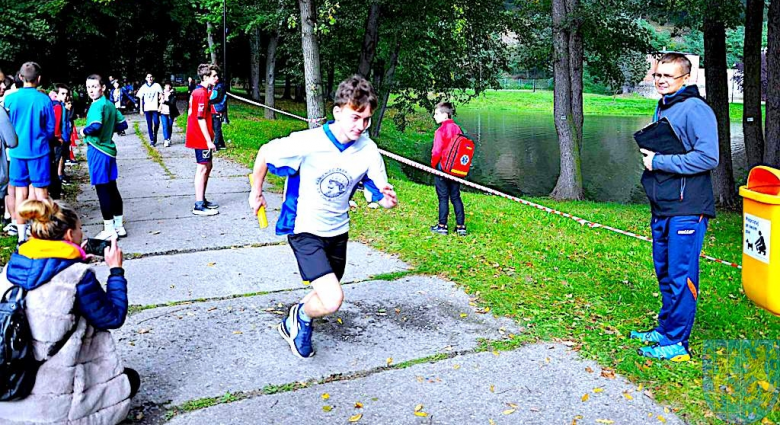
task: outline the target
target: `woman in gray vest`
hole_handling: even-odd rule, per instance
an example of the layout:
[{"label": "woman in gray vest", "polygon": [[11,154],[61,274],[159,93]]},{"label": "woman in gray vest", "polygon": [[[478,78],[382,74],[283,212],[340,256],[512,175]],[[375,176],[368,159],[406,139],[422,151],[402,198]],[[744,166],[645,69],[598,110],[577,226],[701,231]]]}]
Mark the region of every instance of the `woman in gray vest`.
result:
[{"label": "woman in gray vest", "polygon": [[50,200],[28,200],[20,206],[19,214],[31,223],[32,237],[14,253],[0,276],[0,291],[4,292],[13,285],[26,289],[26,313],[31,331],[36,360],[43,362],[37,372],[35,384],[30,394],[20,401],[0,402],[0,424],[73,424],[78,423],[101,424],[116,424],[125,419],[130,407],[130,400],[140,387],[140,378],[134,370],[124,368],[109,330],[121,327],[127,315],[127,284],[122,266],[122,253],[114,240],[104,253],[110,272],[105,291],[97,279],[81,247],[83,236],[80,219],[74,211]]}]

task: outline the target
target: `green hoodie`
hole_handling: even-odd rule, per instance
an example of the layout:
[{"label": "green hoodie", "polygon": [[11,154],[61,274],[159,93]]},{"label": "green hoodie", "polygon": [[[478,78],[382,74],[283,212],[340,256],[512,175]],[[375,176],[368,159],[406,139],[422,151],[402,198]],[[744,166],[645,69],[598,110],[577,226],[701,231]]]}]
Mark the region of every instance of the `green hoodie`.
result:
[{"label": "green hoodie", "polygon": [[117,126],[125,121],[125,117],[116,108],[106,97],[102,96],[91,104],[87,114],[87,126],[94,124],[101,124],[100,130],[97,134],[84,136],[86,142],[107,155],[112,157],[116,157],[117,153],[116,145],[113,141],[113,134]]}]

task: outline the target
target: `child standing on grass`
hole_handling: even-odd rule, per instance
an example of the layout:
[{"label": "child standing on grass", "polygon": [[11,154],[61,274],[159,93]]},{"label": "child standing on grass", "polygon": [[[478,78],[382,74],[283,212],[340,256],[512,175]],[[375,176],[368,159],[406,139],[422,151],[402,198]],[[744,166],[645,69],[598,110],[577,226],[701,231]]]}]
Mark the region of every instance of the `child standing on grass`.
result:
[{"label": "child standing on grass", "polygon": [[[431,226],[431,232],[448,235],[448,227],[449,203],[452,203],[456,217],[456,231],[459,236],[465,236],[467,233],[465,225],[465,212],[460,193],[460,183],[437,175],[434,179],[438,203],[439,218],[438,224]],[[441,163],[445,154],[451,148],[454,141],[462,132],[461,128],[453,121],[454,107],[450,102],[442,102],[435,106],[434,121],[441,126],[435,132],[431,161],[431,167],[441,171]]]},{"label": "child standing on grass", "polygon": [[398,202],[394,190],[388,183],[383,160],[375,143],[364,133],[378,104],[377,97],[371,85],[365,78],[356,75],[342,82],[335,96],[333,114],[335,121],[328,122],[322,127],[292,133],[289,137],[274,140],[261,147],[257,155],[253,172],[253,183],[248,201],[255,214],[266,202],[261,190],[268,171],[287,178],[284,203],[276,227],[276,233],[287,237],[298,264],[302,279],[311,282],[312,291],[290,308],[288,317],[279,324],[278,331],[298,358],[312,357],[312,319],[332,314],[338,311],[345,295],[339,283],[345,271],[349,223],[349,199],[359,181],[373,193],[373,200],[386,208],[394,208]]}]

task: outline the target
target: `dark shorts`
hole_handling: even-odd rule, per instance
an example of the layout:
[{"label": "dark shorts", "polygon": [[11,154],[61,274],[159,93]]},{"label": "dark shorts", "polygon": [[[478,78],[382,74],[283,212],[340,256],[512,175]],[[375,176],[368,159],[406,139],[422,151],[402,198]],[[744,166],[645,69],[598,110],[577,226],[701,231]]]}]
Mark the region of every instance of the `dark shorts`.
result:
[{"label": "dark shorts", "polygon": [[50,174],[51,166],[49,154],[41,157],[29,159],[11,158],[9,168],[9,180],[10,184],[16,187],[26,187],[31,184],[36,188],[45,188],[49,186],[51,182],[51,178]]},{"label": "dark shorts", "polygon": [[331,237],[321,237],[308,233],[288,235],[288,241],[296,258],[303,281],[311,282],[330,273],[334,273],[340,282],[345,270],[348,237],[348,233]]},{"label": "dark shorts", "polygon": [[87,159],[91,185],[106,184],[117,179],[118,177],[118,170],[116,158],[107,155],[91,145],[88,145],[87,152]]},{"label": "dark shorts", "polygon": [[195,153],[196,163],[201,164],[207,164],[212,162],[213,151],[209,149],[194,149]]}]

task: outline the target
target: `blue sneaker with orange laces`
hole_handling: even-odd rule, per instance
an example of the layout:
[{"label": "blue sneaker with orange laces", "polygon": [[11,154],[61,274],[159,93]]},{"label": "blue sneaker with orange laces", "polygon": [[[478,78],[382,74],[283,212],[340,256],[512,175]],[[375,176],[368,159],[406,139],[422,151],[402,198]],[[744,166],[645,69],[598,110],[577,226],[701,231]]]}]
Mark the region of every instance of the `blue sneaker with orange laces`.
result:
[{"label": "blue sneaker with orange laces", "polygon": [[290,323],[289,327],[287,318],[283,319],[277,328],[280,334],[290,346],[292,352],[298,357],[303,359],[312,357],[315,353],[311,345],[312,331],[312,326],[311,322],[307,322],[299,319],[299,310],[303,304],[296,304],[291,307],[289,314]]},{"label": "blue sneaker with orange laces", "polygon": [[674,362],[685,362],[691,360],[691,355],[681,342],[670,345],[656,345],[648,347],[643,347],[638,350],[638,354],[644,357],[648,357],[663,360],[668,360]]}]

